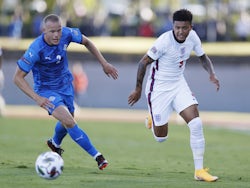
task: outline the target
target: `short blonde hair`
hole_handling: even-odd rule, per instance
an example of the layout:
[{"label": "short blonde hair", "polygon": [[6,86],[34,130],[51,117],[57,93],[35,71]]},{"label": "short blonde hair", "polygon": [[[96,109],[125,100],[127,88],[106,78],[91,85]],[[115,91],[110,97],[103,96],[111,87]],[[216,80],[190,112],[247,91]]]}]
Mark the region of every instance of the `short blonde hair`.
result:
[{"label": "short blonde hair", "polygon": [[47,15],[45,18],[44,16],[43,22],[43,26],[45,26],[45,25],[48,21],[55,22],[61,22],[61,19],[58,15],[54,14],[51,14]]}]

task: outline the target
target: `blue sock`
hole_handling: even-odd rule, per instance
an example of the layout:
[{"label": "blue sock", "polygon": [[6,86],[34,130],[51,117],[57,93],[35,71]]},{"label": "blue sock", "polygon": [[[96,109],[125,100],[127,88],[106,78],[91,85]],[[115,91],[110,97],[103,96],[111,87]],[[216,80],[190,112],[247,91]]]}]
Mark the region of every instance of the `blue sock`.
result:
[{"label": "blue sock", "polygon": [[67,129],[62,125],[60,121],[58,121],[55,127],[55,132],[53,137],[53,141],[54,141],[56,145],[60,146],[63,139],[66,135],[67,133]]},{"label": "blue sock", "polygon": [[95,147],[91,144],[90,140],[85,132],[78,127],[77,124],[73,127],[72,128],[68,128],[67,130],[72,139],[79,145],[89,154],[93,157],[99,152],[95,149]]}]

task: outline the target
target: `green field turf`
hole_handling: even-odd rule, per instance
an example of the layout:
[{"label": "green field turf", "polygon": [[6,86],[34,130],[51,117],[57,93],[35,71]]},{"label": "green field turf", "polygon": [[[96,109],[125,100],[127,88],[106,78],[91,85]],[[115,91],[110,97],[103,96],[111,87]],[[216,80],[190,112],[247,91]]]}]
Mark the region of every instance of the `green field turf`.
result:
[{"label": "green field turf", "polygon": [[220,177],[219,181],[212,183],[202,182],[198,182],[193,179],[193,164],[191,152],[189,146],[189,131],[186,126],[169,126],[169,141],[162,143],[155,142],[149,130],[145,129],[143,124],[138,123],[90,122],[79,122],[79,126],[83,128],[88,134],[94,144],[106,157],[111,164],[103,171],[98,170],[96,162],[84,152],[67,136],[62,144],[65,151],[63,155],[65,164],[63,173],[58,179],[49,181],[38,177],[35,171],[34,165],[36,158],[40,153],[48,150],[45,141],[51,136],[55,121],[52,119],[44,120],[34,119],[0,118],[0,188],[69,188],[76,188],[80,187],[93,188],[160,188],[192,188],[196,187],[219,188],[241,188],[250,187],[250,175],[249,166],[250,162],[249,141],[250,131],[235,131],[224,129],[213,128],[206,126],[204,128],[206,139],[206,145],[205,166],[210,167],[211,173]]}]

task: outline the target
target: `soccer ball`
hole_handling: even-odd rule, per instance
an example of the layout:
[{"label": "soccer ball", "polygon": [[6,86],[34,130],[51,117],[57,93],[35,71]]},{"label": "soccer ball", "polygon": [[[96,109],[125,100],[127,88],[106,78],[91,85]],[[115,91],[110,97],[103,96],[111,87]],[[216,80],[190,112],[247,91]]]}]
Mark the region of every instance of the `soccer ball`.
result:
[{"label": "soccer ball", "polygon": [[37,174],[41,177],[45,179],[51,180],[55,179],[61,175],[63,171],[64,163],[64,162],[61,156],[55,152],[49,151],[43,153],[38,156],[35,163],[35,167]]}]

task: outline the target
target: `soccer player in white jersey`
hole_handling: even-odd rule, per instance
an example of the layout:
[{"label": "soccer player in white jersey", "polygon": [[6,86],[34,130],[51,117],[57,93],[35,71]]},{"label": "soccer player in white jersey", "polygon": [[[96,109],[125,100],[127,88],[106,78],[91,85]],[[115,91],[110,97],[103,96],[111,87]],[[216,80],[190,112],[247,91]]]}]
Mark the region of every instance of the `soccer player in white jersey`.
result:
[{"label": "soccer player in white jersey", "polygon": [[145,92],[147,99],[149,112],[152,119],[152,130],[154,137],[158,142],[162,142],[166,140],[168,136],[168,124],[169,118],[173,110],[180,114],[187,124],[190,130],[190,144],[193,155],[195,171],[194,176],[195,180],[211,182],[216,181],[218,177],[209,174],[207,169],[203,168],[203,162],[205,146],[205,141],[203,133],[203,127],[201,118],[199,116],[198,103],[191,91],[184,77],[183,73],[185,68],[186,62],[190,56],[191,52],[194,51],[196,55],[209,75],[210,81],[215,84],[217,92],[220,88],[219,81],[216,76],[212,62],[202,49],[200,39],[194,30],[192,30],[192,13],[188,10],[184,9],[180,9],[173,14],[173,30],[164,33],[159,37],[148,51],[139,62],[137,74],[136,88],[130,95],[128,98],[128,103],[132,106],[140,99],[142,90],[143,81],[146,71],[147,66],[151,64],[150,71],[146,85]]}]

